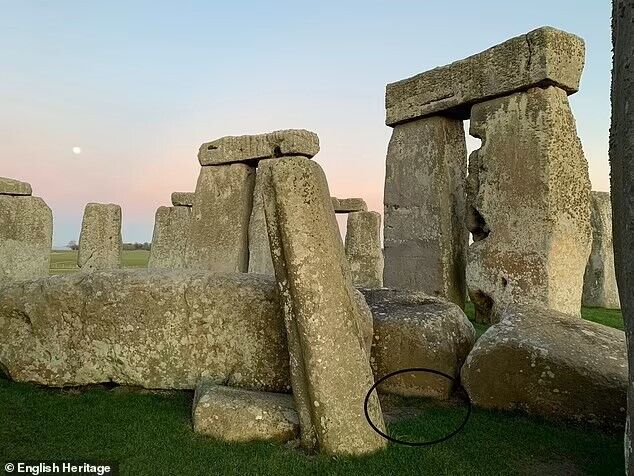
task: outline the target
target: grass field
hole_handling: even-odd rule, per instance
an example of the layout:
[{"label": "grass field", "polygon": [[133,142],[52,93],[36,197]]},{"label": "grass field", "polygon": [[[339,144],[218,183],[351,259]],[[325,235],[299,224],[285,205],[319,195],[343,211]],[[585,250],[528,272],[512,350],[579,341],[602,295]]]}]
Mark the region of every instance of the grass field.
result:
[{"label": "grass field", "polygon": [[[51,253],[50,272],[52,274],[63,274],[77,271],[77,251],[54,251]],[[124,267],[130,267],[134,268],[139,267],[146,267],[149,259],[149,251],[139,250],[130,251],[125,249],[122,253],[122,259]]]}]

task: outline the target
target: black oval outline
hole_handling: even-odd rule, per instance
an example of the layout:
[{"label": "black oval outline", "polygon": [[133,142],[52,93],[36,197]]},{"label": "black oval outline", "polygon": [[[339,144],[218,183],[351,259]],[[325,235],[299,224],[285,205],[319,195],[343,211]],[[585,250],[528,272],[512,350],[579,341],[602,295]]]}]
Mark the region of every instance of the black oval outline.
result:
[{"label": "black oval outline", "polygon": [[[364,402],[364,411],[365,417],[371,427],[376,432],[384,438],[394,443],[415,447],[423,446],[427,446],[443,442],[451,438],[461,431],[465,426],[470,417],[472,409],[471,401],[465,390],[467,405],[467,413],[464,419],[457,429],[445,436],[432,441],[420,442],[413,442],[394,438],[381,431],[372,421],[368,412],[368,402],[373,391],[384,381],[396,375],[413,372],[421,372],[437,374],[450,380],[455,383],[457,382],[455,378],[443,372],[434,369],[418,367],[412,368],[401,369],[390,373],[382,377],[375,382],[367,393]],[[459,383],[457,385],[461,387]]]}]

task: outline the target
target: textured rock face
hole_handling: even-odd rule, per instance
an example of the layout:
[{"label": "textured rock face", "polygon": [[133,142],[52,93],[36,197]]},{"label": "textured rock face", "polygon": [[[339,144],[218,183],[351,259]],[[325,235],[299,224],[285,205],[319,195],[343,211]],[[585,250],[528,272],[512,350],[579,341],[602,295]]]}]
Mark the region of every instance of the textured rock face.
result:
[{"label": "textured rock face", "polygon": [[236,162],[248,162],[283,156],[299,156],[312,157],[319,152],[319,138],[314,132],[298,129],[282,130],[264,134],[236,136],[227,136],[201,145],[198,156],[201,166],[222,164]]},{"label": "textured rock face", "polygon": [[[262,194],[263,184],[262,172],[257,171],[253,196],[253,206],[249,224],[248,234],[249,250],[249,260],[248,273],[257,273],[269,275],[273,275],[274,271],[269,242],[266,224],[264,207]],[[261,166],[266,161],[261,161]]]},{"label": "textured rock face", "polygon": [[0,195],[24,196],[28,196],[32,195],[32,189],[30,184],[13,179],[4,177],[0,177]]},{"label": "textured rock face", "polygon": [[[475,330],[461,309],[455,304],[420,293],[387,289],[379,290],[362,290],[374,317],[374,340],[372,346],[372,365],[376,379],[398,370],[417,367],[430,368],[443,372],[457,379],[461,366],[475,342]],[[406,396],[448,398],[453,388],[452,382],[443,377],[427,373],[413,372],[392,377],[379,386],[379,392]]]},{"label": "textured rock face", "polygon": [[378,212],[361,211],[349,213],[347,221],[347,231],[345,241],[345,251],[351,270],[354,286],[369,288],[380,288],[383,284],[383,277],[384,261],[380,238],[381,217]]},{"label": "textured rock face", "polygon": [[187,270],[155,271],[121,269],[51,277],[7,286],[0,295],[0,361],[13,379],[53,386],[79,385],[108,382],[152,388],[193,389],[202,377],[228,385],[257,390],[288,391],[289,373],[285,331],[274,281],[255,275],[225,275]]},{"label": "textured rock face", "polygon": [[582,302],[584,306],[614,309],[620,308],[614,263],[614,255],[612,233],[612,211],[609,193],[593,191],[591,195],[591,209],[592,243],[590,257],[585,270]]},{"label": "textured rock face", "polygon": [[195,194],[194,192],[173,192],[171,196],[171,200],[173,205],[175,206],[192,207],[193,205]]},{"label": "textured rock face", "polygon": [[242,164],[202,167],[198,180],[192,212],[192,220],[186,250],[186,263],[188,268],[201,269],[217,272],[246,272],[248,268],[248,233],[249,221],[252,209],[255,168]]},{"label": "textured rock face", "polygon": [[361,198],[350,198],[340,199],[335,197],[331,197],[332,204],[334,209],[335,213],[348,213],[362,211],[367,211],[367,205],[365,201]]},{"label": "textured rock face", "polygon": [[570,94],[577,91],[584,63],[585,49],[583,40],[577,36],[548,27],[542,27],[467,58],[388,85],[386,89],[386,124],[392,126],[412,119],[434,114],[449,113],[462,119],[469,119],[469,109],[472,104],[536,86],[556,85]]},{"label": "textured rock face", "polygon": [[[259,168],[264,174],[264,204],[275,273],[282,298],[291,359],[291,381],[301,427],[301,439],[304,447],[312,448],[316,444],[326,454],[367,454],[385,447],[386,442],[369,426],[364,416],[364,397],[374,381],[363,336],[363,315],[353,289],[350,272],[337,226],[325,176],[318,164],[301,156],[272,161]],[[370,417],[380,427],[384,426],[378,397],[373,393],[369,406]]]},{"label": "textured rock face", "polygon": [[193,407],[193,423],[195,432],[205,434],[228,442],[245,442],[257,440],[270,440],[282,443],[295,439],[299,437],[299,420],[293,404],[293,399],[291,395],[285,394],[251,391],[223,386],[203,381],[196,389]]},{"label": "textured rock face", "polygon": [[492,305],[521,301],[538,304],[573,315],[579,316],[584,272],[590,250],[590,184],[587,165],[576,131],[575,122],[564,90],[553,87],[535,89],[475,105],[472,110],[470,134],[482,139],[482,147],[472,153],[469,164],[469,175],[467,179],[468,227],[475,238],[468,251],[467,280],[470,297],[476,308],[476,319],[489,321]]},{"label": "textured rock face", "polygon": [[121,256],[122,247],[121,228],[121,209],[119,205],[111,204],[89,203],[85,207],[79,243],[78,266],[84,270],[96,270],[118,268],[122,267]]},{"label": "textured rock face", "polygon": [[156,212],[153,236],[148,268],[157,268],[178,269],[186,267],[186,245],[190,230],[191,216],[191,208],[184,206],[178,206],[176,207],[159,207]]},{"label": "textured rock face", "polygon": [[519,409],[546,417],[567,419],[620,427],[624,424],[626,402],[627,368],[625,334],[621,331],[580,319],[572,319],[567,315],[544,308],[520,305],[499,310],[499,323],[491,327],[478,340],[462,368],[462,381],[473,403],[481,407],[510,410]]},{"label": "textured rock face", "polygon": [[440,117],[431,117],[410,122],[394,128],[387,152],[384,203],[384,251],[385,259],[384,282],[386,287],[418,291],[448,299],[463,307],[466,293],[464,271],[468,234],[464,227],[464,183],[467,165],[467,157],[463,125],[461,121]]},{"label": "textured rock face", "polygon": [[14,280],[32,279],[48,275],[49,271],[53,224],[52,211],[40,197],[0,195],[0,287]]}]

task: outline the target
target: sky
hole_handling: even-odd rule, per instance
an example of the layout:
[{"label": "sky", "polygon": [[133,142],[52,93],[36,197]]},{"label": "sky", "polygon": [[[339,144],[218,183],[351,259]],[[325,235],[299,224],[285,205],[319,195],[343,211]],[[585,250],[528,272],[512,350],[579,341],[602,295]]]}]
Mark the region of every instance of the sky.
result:
[{"label": "sky", "polygon": [[[232,1],[111,1],[107,2],[0,0],[0,175],[31,182],[35,194],[44,198],[54,213],[54,246],[78,239],[83,209],[87,202],[117,203],[123,207],[123,241],[151,241],[155,209],[170,204],[171,191],[193,191],[199,171],[197,152],[201,143],[224,136],[259,133],[288,128],[303,128],[318,132],[322,149],[315,158],[326,171],[332,196],[365,198],[370,209],[382,211],[385,156],[391,129],[384,125],[384,85],[470,55],[546,24],[577,34],[586,40],[586,63],[579,92],[570,98],[595,190],[609,191],[608,141],[611,56],[610,27],[611,2],[607,0],[534,0],[530,2],[446,0]],[[469,149],[477,148],[477,141],[468,140]]]}]

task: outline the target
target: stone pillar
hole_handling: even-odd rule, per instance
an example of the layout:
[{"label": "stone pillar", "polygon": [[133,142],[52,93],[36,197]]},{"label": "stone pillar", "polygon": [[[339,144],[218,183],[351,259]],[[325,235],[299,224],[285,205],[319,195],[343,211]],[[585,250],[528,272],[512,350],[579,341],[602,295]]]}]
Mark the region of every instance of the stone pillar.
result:
[{"label": "stone pillar", "polygon": [[273,275],[274,271],[267,231],[262,193],[263,185],[262,173],[258,170],[256,173],[255,185],[253,195],[253,207],[250,219],[248,232],[249,252],[249,260],[248,273],[255,273]]},{"label": "stone pillar", "polygon": [[620,306],[615,271],[612,232],[612,211],[609,193],[593,191],[591,195],[591,210],[592,244],[590,256],[585,270],[582,302],[584,306],[614,309],[619,309]]},{"label": "stone pillar", "polygon": [[467,182],[468,226],[474,238],[468,252],[467,277],[470,297],[476,308],[476,320],[489,321],[492,305],[521,301],[537,304],[574,316],[579,316],[584,272],[590,250],[590,185],[588,170],[565,91],[553,86],[544,89],[536,88],[474,105],[472,109],[470,134],[482,140],[482,147],[471,154]]},{"label": "stone pillar", "polygon": [[98,270],[122,267],[121,255],[122,249],[121,226],[121,209],[119,205],[112,204],[88,203],[85,207],[79,243],[78,267],[84,270]]},{"label": "stone pillar", "polygon": [[465,207],[464,186],[467,164],[465,137],[462,121],[438,116],[433,116],[395,125],[387,151],[384,202],[384,246],[385,260],[384,283],[386,287],[420,291],[445,298],[463,307],[466,293],[464,270],[468,234],[464,226],[464,213]]},{"label": "stone pillar", "polygon": [[347,231],[345,239],[345,252],[351,269],[354,286],[368,288],[381,288],[383,284],[383,275],[384,261],[380,238],[381,218],[380,213],[369,211],[349,212],[347,222]]},{"label": "stone pillar", "polygon": [[31,196],[32,192],[31,186],[27,183],[7,178],[0,177],[0,287],[13,280],[25,280],[38,278],[49,274],[50,256],[52,245],[53,219],[51,210],[41,198]]},{"label": "stone pillar", "polygon": [[613,229],[616,272],[628,346],[629,380],[625,443],[626,471],[629,476],[634,475],[634,456],[632,452],[634,401],[634,236],[632,230],[634,222],[634,111],[632,107],[634,103],[634,69],[631,64],[634,53],[634,2],[630,0],[613,0],[612,27],[613,55],[612,88],[611,96],[612,116],[610,135],[610,150],[612,202],[614,223]]},{"label": "stone pillar", "polygon": [[[373,431],[364,417],[364,398],[373,381],[369,360],[369,352],[364,341],[363,321],[371,315],[354,288],[337,225],[325,175],[317,163],[302,157],[292,157],[268,161],[260,166],[265,175],[264,200],[267,225],[276,278],[283,301],[290,356],[293,393],[300,420],[302,445],[311,448],[316,443],[323,453],[334,455],[362,455],[384,448],[387,442]],[[369,404],[370,417],[380,427],[384,426],[379,401],[374,393]]]},{"label": "stone pillar", "polygon": [[186,267],[185,255],[187,239],[190,231],[191,215],[191,207],[185,206],[163,207],[158,207],[155,217],[155,222],[149,261],[148,268],[155,268],[178,269]]}]

